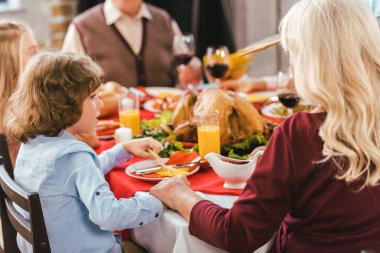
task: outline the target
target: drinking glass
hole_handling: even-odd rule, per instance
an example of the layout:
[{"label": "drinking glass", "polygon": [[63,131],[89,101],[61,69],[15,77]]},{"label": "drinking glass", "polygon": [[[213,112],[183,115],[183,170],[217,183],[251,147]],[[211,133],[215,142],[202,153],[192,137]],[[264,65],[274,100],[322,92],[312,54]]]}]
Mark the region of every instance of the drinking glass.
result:
[{"label": "drinking glass", "polygon": [[302,99],[298,96],[290,70],[287,71],[289,72],[284,72],[280,71],[278,74],[277,84],[277,88],[276,92],[280,102],[287,108],[288,114],[288,115],[292,114],[292,110],[291,109],[297,105],[300,101]]},{"label": "drinking glass", "polygon": [[206,54],[204,59],[204,63],[206,67],[206,69],[211,76],[215,78],[215,82],[218,86],[219,85],[220,81],[220,79],[225,75],[228,70],[230,58],[229,60],[229,51],[227,47],[223,45],[218,45],[216,46],[209,46],[206,51]]},{"label": "drinking glass", "polygon": [[139,100],[138,96],[130,94],[120,94],[118,97],[119,119],[120,124],[124,127],[129,128],[132,130],[132,135],[133,137],[139,134],[140,130],[140,119],[139,104]]},{"label": "drinking glass", "polygon": [[188,64],[194,55],[195,50],[195,46],[194,37],[191,33],[185,33],[180,35],[175,35],[173,43],[174,61],[177,66],[179,66],[183,67]]},{"label": "drinking glass", "polygon": [[210,152],[214,152],[220,154],[220,136],[219,115],[219,111],[211,111],[211,112],[199,115],[198,114],[197,121],[197,130],[198,138],[199,154],[202,158]]}]

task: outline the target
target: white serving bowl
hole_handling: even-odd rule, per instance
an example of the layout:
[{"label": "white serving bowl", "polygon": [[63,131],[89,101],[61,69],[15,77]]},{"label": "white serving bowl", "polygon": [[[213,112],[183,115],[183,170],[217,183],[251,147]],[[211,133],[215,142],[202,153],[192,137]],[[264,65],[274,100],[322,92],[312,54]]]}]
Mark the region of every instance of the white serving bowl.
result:
[{"label": "white serving bowl", "polygon": [[252,160],[240,160],[234,159],[217,154],[212,152],[207,154],[204,158],[208,161],[216,174],[225,181],[223,187],[227,189],[242,189],[246,186],[246,181],[250,178],[256,166],[258,157],[264,152],[260,150],[254,156]]}]

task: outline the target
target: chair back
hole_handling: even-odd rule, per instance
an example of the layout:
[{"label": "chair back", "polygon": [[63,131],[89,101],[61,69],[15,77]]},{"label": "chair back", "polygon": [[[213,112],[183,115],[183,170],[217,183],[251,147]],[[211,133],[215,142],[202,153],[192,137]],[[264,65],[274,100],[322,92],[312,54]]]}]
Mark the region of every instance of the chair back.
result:
[{"label": "chair back", "polygon": [[[4,164],[4,158],[0,156],[0,183],[1,187],[0,194],[0,213],[2,226],[3,240],[3,247],[2,252],[7,253],[13,253],[20,252],[17,246],[16,237],[17,232],[31,244],[34,252],[43,253],[50,253],[51,251],[40,201],[39,194],[34,192],[32,194],[27,192],[14,182],[7,171]],[[13,203],[17,205],[29,213],[30,220],[25,219],[23,215],[14,207]]]},{"label": "chair back", "polygon": [[5,167],[6,170],[12,179],[13,179],[13,167],[9,151],[7,140],[7,138],[5,134],[1,133],[0,136],[0,156],[4,157],[3,158],[3,163]]}]

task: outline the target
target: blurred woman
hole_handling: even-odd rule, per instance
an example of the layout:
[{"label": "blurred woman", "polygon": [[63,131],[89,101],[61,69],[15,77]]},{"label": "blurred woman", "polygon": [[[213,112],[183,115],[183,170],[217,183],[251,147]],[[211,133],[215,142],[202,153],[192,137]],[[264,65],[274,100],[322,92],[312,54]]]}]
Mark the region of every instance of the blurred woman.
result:
[{"label": "blurred woman", "polygon": [[[0,21],[0,109],[0,133],[6,132],[3,121],[5,111],[8,106],[8,100],[15,90],[16,89],[18,76],[25,65],[38,49],[37,43],[31,30],[26,25],[12,21]],[[9,145],[12,162],[14,162],[20,145],[19,142],[9,141]]]},{"label": "blurred woman", "polygon": [[334,252],[357,253],[364,249],[370,249],[380,252],[380,206],[377,201],[380,197],[380,102],[378,95],[380,91],[380,30],[375,18],[361,0],[303,0],[296,3],[282,21],[281,26],[282,45],[289,54],[298,93],[309,104],[316,105],[317,109],[310,113],[297,113],[277,127],[263,155],[243,192],[231,209],[225,209],[196,195],[187,185],[185,180],[176,179],[163,181],[152,189],[151,193],[161,199],[165,204],[181,213],[189,222],[190,233],[207,242],[231,252],[252,252],[269,240],[274,233],[279,231],[271,252]]},{"label": "blurred woman", "polygon": [[[226,90],[230,90],[238,92],[249,93],[260,91],[271,90],[275,90],[277,86],[277,76],[262,76],[264,77],[256,78],[248,77],[237,79],[231,79],[224,81],[220,84],[220,88]],[[375,17],[380,25],[380,1],[376,0],[362,0],[371,10]],[[210,78],[208,74],[208,80]]]}]

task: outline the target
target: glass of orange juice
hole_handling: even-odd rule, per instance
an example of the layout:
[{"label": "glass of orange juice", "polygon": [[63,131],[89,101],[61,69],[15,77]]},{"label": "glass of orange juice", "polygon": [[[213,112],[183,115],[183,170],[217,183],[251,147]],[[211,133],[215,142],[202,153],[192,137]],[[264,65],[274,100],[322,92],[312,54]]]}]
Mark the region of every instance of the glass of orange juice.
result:
[{"label": "glass of orange juice", "polygon": [[140,122],[139,101],[138,96],[134,96],[130,94],[120,94],[118,98],[119,117],[119,121],[122,126],[128,128],[132,129],[132,135],[133,137],[139,134],[140,130]]},{"label": "glass of orange juice", "polygon": [[212,112],[198,116],[197,121],[197,132],[198,136],[199,154],[202,158],[208,153],[213,152],[220,154],[220,136],[219,115],[219,111],[212,111]]}]

